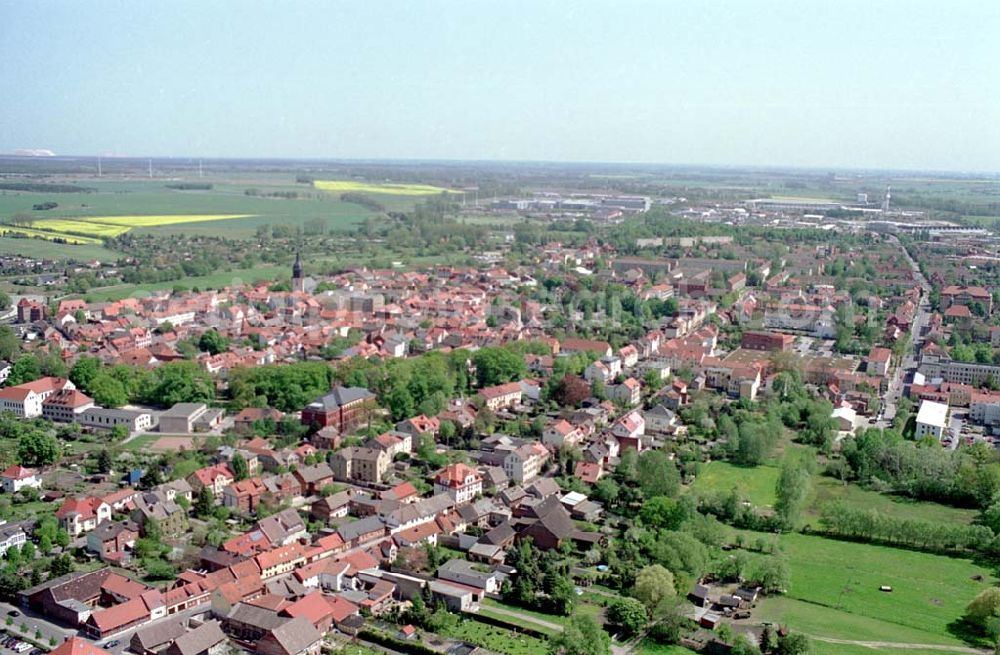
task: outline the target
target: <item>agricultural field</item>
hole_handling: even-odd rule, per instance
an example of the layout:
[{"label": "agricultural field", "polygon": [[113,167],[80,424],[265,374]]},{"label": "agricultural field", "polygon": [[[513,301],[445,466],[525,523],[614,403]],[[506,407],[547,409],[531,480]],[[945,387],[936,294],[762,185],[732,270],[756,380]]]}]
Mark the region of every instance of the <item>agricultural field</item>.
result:
[{"label": "agricultural field", "polygon": [[100,243],[75,244],[70,249],[64,244],[40,238],[18,238],[8,237],[0,239],[0,255],[16,255],[41,259],[72,259],[79,262],[94,260],[105,261],[115,261],[122,255],[105,247]]},{"label": "agricultural field", "polygon": [[[789,560],[791,579],[787,595],[766,599],[761,603],[755,619],[782,623],[808,635],[861,642],[866,640],[914,644],[967,645],[953,630],[952,624],[961,617],[965,607],[979,592],[995,582],[990,571],[967,560],[880,546],[848,542],[798,534],[786,534],[781,537],[781,545]],[[838,644],[823,643],[821,652],[838,652]],[[892,592],[880,592],[881,585],[891,586]]]},{"label": "agricultural field", "polygon": [[96,238],[43,230],[25,227],[19,227],[0,226],[0,235],[18,235],[14,238],[26,239],[24,238],[40,239],[48,241],[74,245],[81,244],[100,245],[102,241]]},{"label": "agricultural field", "polygon": [[[97,179],[71,180],[93,191],[73,193],[52,193],[0,191],[0,221],[17,214],[28,215],[40,221],[59,219],[83,220],[106,219],[99,222],[112,226],[127,227],[140,234],[224,236],[236,239],[253,238],[260,225],[301,227],[308,222],[323,222],[328,230],[344,230],[381,213],[358,204],[342,201],[335,195],[293,183],[288,176],[236,176],[198,180],[214,185],[210,191],[173,190],[165,185],[177,180]],[[420,196],[381,196],[379,200],[387,209],[405,211],[420,200]],[[48,210],[33,210],[34,205],[53,201],[59,206]],[[98,236],[96,227],[83,227],[84,234]],[[277,193],[298,194],[295,198],[273,197]],[[220,231],[219,216],[230,217]],[[259,195],[247,195],[247,190],[253,190]],[[60,223],[49,223],[52,230]]]},{"label": "agricultural field", "polygon": [[77,235],[83,234],[89,237],[100,239],[105,237],[112,238],[128,231],[131,227],[111,225],[104,225],[84,219],[40,219],[31,224],[33,228],[50,232]]},{"label": "agricultural field", "polygon": [[415,184],[372,183],[346,180],[316,180],[313,184],[316,189],[332,193],[358,193],[397,196],[422,196],[446,193],[460,193],[462,192],[430,185]]}]

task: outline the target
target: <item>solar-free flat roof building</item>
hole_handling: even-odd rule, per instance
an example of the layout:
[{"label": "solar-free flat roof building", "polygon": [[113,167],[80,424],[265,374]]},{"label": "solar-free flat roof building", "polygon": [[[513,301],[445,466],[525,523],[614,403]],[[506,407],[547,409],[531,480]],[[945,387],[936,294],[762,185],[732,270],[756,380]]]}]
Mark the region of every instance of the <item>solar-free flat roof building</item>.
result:
[{"label": "solar-free flat roof building", "polygon": [[949,408],[947,404],[924,400],[920,406],[916,420],[916,425],[915,438],[920,439],[927,436],[933,436],[939,439],[943,436],[944,431],[947,426],[947,418]]}]

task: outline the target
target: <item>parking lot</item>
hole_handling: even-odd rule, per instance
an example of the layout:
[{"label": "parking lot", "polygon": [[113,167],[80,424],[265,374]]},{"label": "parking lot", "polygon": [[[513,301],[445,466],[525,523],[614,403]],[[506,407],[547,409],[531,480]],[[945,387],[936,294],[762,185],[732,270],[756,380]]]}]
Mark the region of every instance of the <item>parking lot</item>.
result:
[{"label": "parking lot", "polygon": [[[63,627],[18,606],[8,603],[0,603],[0,613],[5,621],[0,626],[5,632],[4,637],[15,636],[20,632],[29,636],[34,641],[45,646],[46,650],[53,647],[49,644],[58,645],[71,636],[77,634],[75,630]],[[14,655],[17,651],[0,644],[0,655]],[[24,655],[31,652],[31,648],[21,652],[17,655]],[[19,630],[22,625],[27,627],[26,631]],[[6,620],[10,620],[11,624],[6,626]]]}]

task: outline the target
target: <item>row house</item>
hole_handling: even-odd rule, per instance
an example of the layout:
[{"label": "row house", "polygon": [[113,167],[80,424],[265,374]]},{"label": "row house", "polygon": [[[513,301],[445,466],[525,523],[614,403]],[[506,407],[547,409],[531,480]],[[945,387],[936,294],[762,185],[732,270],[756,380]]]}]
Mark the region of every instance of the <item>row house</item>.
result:
[{"label": "row house", "polygon": [[485,407],[494,412],[517,405],[521,402],[522,394],[522,390],[520,384],[516,382],[504,384],[484,388],[479,391],[478,395],[482,400]]}]

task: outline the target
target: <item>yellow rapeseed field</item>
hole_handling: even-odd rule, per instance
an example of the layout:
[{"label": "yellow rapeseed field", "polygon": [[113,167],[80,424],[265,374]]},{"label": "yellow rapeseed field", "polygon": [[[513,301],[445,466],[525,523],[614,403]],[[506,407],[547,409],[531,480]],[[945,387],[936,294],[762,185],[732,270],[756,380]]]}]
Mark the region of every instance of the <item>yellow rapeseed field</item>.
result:
[{"label": "yellow rapeseed field", "polygon": [[18,227],[0,226],[0,235],[13,234],[17,234],[29,237],[38,238],[53,241],[61,241],[72,244],[102,244],[101,240],[99,239],[69,234]]},{"label": "yellow rapeseed field", "polygon": [[429,195],[444,193],[460,193],[456,191],[431,185],[413,184],[384,184],[337,180],[317,180],[313,182],[315,188],[325,191],[337,193],[366,193],[390,195],[402,195],[406,196]]},{"label": "yellow rapeseed field", "polygon": [[147,215],[64,218],[47,218],[34,221],[30,227],[12,226],[0,226],[0,234],[15,234],[74,244],[102,244],[101,239],[115,237],[139,227],[154,227],[190,223],[251,217],[253,214],[206,214],[202,215]]},{"label": "yellow rapeseed field", "polygon": [[84,220],[64,219],[42,219],[36,221],[32,224],[33,228],[55,232],[91,235],[95,237],[115,237],[131,229],[127,226],[105,225]]},{"label": "yellow rapeseed field", "polygon": [[244,218],[254,216],[251,214],[207,214],[203,215],[146,215],[87,217],[78,220],[106,225],[124,226],[129,228],[144,227],[154,227],[188,223]]}]

